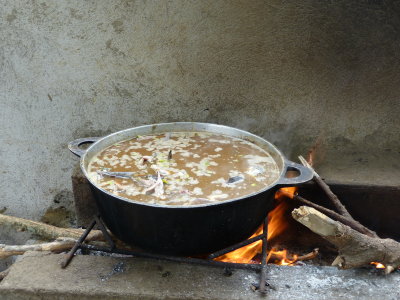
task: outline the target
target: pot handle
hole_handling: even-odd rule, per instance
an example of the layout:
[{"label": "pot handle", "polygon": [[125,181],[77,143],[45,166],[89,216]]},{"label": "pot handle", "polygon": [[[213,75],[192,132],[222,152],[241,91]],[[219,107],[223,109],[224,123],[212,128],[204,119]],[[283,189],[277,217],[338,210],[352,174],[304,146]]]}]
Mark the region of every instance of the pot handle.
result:
[{"label": "pot handle", "polygon": [[287,160],[285,160],[285,167],[286,169],[285,173],[288,171],[293,170],[299,172],[299,175],[291,178],[283,177],[278,181],[277,185],[280,186],[292,186],[300,184],[309,181],[313,178],[314,174],[313,170],[307,167],[297,163]]},{"label": "pot handle", "polygon": [[80,138],[75,140],[68,143],[68,147],[70,151],[79,157],[80,157],[85,154],[86,150],[87,149],[82,149],[79,147],[83,144],[89,143],[93,143],[102,138],[100,137],[89,137],[85,138]]}]

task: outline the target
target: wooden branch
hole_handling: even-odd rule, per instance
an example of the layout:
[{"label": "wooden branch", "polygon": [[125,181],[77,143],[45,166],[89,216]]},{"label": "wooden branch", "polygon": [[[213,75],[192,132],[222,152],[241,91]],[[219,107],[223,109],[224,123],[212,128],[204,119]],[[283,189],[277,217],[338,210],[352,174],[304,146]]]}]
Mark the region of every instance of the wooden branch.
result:
[{"label": "wooden branch", "polygon": [[[70,250],[76,243],[77,239],[61,237],[56,240],[52,242],[35,244],[29,245],[8,245],[0,244],[0,259],[6,258],[15,255],[21,255],[28,251],[49,251],[53,252],[58,253]],[[104,247],[107,245],[103,242],[94,241],[90,243],[100,247]]]},{"label": "wooden branch", "polygon": [[313,179],[316,183],[325,193],[331,201],[339,213],[348,219],[355,221],[347,210],[345,206],[341,203],[337,196],[334,194],[330,188],[325,182],[313,168],[304,158],[303,156],[299,156],[299,158],[303,165],[309,168],[313,171],[314,175]]},{"label": "wooden branch", "polygon": [[389,273],[396,269],[400,266],[400,243],[390,239],[383,239],[370,237],[360,233],[345,225],[328,217],[312,207],[302,206],[293,210],[292,215],[294,219],[307,227],[311,230],[336,246],[339,250],[339,254],[332,264],[345,269],[358,267],[368,265],[372,262],[380,262],[386,266],[385,272]]},{"label": "wooden branch", "polygon": [[75,244],[77,240],[70,238],[60,238],[53,242],[37,244],[27,245],[8,245],[0,244],[0,259],[6,258],[15,255],[21,255],[28,251],[43,251],[62,252],[71,249]]},{"label": "wooden branch", "polygon": [[331,210],[314,203],[298,195],[291,196],[291,195],[292,194],[285,192],[286,191],[282,190],[279,192],[290,198],[291,197],[295,200],[314,208],[319,211],[336,220],[339,221],[344,224],[359,232],[367,235],[371,237],[378,237],[378,235],[373,231],[369,229],[353,219],[348,219],[345,217]]},{"label": "wooden branch", "polygon": [[311,252],[301,256],[298,256],[296,259],[296,261],[302,261],[311,260],[317,257],[319,253],[319,248],[316,248]]},{"label": "wooden branch", "polygon": [[319,253],[319,248],[316,248],[311,252],[301,256],[296,256],[298,255],[293,256],[289,255],[285,256],[282,255],[282,251],[278,251],[277,249],[273,248],[269,251],[269,252],[266,259],[266,263],[271,260],[274,261],[279,261],[283,259],[284,258],[289,262],[290,260],[290,264],[293,264],[299,261],[302,261],[311,260],[317,257]]},{"label": "wooden branch", "polygon": [[[66,237],[70,238],[77,239],[83,234],[84,230],[82,229],[65,228],[61,228],[50,225],[43,223],[7,215],[0,214],[0,226],[10,226],[17,230],[22,231],[27,231],[43,239],[49,240],[53,240],[62,237]],[[88,241],[93,240],[102,240],[103,235],[100,230],[92,230],[87,239]]]}]

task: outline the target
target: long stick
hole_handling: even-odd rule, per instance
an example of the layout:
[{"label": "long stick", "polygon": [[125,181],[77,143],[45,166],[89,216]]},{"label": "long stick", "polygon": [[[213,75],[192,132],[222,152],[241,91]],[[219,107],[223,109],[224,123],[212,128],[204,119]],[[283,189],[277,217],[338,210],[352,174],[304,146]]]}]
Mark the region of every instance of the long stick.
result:
[{"label": "long stick", "polygon": [[[344,224],[361,233],[365,234],[371,237],[378,237],[378,235],[373,231],[367,228],[358,222],[353,219],[349,219],[331,210],[314,203],[298,195],[293,195],[293,199],[314,208],[319,211],[336,220],[339,221]],[[279,192],[290,198],[292,194],[285,192],[286,191],[282,190]]]},{"label": "long stick", "polygon": [[[43,223],[25,219],[6,215],[0,213],[0,226],[10,226],[18,230],[23,231],[27,231],[42,238],[43,239],[52,240],[56,239],[60,237],[66,237],[70,238],[77,239],[81,236],[84,230],[80,229],[66,228],[61,228]],[[88,235],[88,240],[102,240],[102,235],[101,231],[97,230],[93,230],[89,236]]]},{"label": "long stick", "polygon": [[66,238],[62,238],[53,242],[47,243],[36,244],[28,245],[6,245],[0,244],[0,259],[6,258],[15,255],[21,255],[28,251],[45,251],[60,252],[68,250],[76,243],[76,239]]},{"label": "long stick", "polygon": [[337,196],[333,193],[329,186],[325,183],[319,175],[312,167],[304,158],[303,156],[299,156],[299,158],[303,165],[313,170],[314,175],[313,179],[316,183],[326,194],[339,213],[348,219],[354,220],[353,218],[342,203],[340,201]]}]

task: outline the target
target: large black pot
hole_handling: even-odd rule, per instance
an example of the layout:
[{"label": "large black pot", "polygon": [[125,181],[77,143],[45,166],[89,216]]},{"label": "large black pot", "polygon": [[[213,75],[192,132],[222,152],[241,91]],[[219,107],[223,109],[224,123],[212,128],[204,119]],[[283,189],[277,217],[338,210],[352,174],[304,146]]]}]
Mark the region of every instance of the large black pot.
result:
[{"label": "large black pot", "polygon": [[[81,157],[81,169],[90,182],[99,210],[100,215],[109,229],[116,237],[125,242],[152,252],[177,255],[190,255],[210,253],[234,244],[248,238],[264,220],[273,202],[274,194],[278,188],[285,186],[293,186],[310,180],[313,176],[311,170],[299,164],[286,160],[277,148],[262,138],[242,130],[220,125],[203,123],[178,122],[149,125],[123,130],[101,138],[86,138],[75,140],[69,144],[69,149],[75,154]],[[171,206],[142,203],[123,198],[112,194],[96,186],[87,175],[87,169],[90,159],[100,151],[114,143],[141,135],[168,132],[172,131],[204,131],[224,134],[248,140],[268,151],[279,167],[280,175],[276,182],[256,193],[244,197],[216,203],[191,206]],[[286,178],[285,175],[288,170],[297,170],[299,175],[294,178]],[[94,142],[87,150],[79,149],[80,144]]]}]

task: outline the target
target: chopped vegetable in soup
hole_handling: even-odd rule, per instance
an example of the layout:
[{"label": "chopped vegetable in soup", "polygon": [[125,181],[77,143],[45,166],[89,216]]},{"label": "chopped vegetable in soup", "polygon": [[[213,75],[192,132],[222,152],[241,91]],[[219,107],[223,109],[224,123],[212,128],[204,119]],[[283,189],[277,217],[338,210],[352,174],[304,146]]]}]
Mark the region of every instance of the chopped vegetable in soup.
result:
[{"label": "chopped vegetable in soup", "polygon": [[105,149],[92,158],[88,167],[89,178],[99,187],[115,195],[133,200],[150,204],[173,205],[194,205],[218,202],[245,196],[263,189],[276,181],[279,176],[279,172],[276,162],[267,152],[255,144],[241,139],[220,134],[201,132],[172,132],[163,134],[139,136],[135,138],[117,143]]}]

